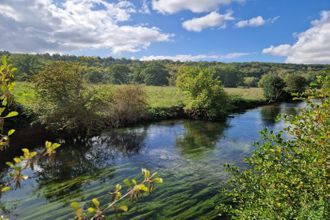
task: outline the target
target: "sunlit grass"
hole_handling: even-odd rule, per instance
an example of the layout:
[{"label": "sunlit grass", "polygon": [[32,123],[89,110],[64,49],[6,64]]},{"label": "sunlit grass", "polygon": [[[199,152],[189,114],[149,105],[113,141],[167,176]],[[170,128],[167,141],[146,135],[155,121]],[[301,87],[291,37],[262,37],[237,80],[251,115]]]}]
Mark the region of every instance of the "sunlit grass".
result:
[{"label": "sunlit grass", "polygon": [[[148,103],[150,107],[160,107],[165,108],[179,105],[183,102],[184,98],[183,94],[179,90],[178,88],[169,86],[165,87],[161,86],[145,86],[147,97]],[[17,102],[30,109],[35,100],[35,93],[32,84],[27,82],[18,82],[13,92]],[[240,96],[244,99],[253,100],[263,100],[263,94],[262,89],[258,88],[225,88],[225,91],[230,95]],[[98,85],[97,87],[101,89],[113,90],[119,86],[115,86],[108,84],[104,85]]]}]

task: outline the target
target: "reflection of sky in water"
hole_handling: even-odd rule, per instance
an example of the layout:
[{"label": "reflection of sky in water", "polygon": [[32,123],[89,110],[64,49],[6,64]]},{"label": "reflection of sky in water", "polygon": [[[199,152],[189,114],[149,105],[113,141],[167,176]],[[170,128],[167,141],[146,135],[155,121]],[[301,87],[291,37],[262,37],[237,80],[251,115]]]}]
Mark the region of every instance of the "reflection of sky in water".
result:
[{"label": "reflection of sky in water", "polygon": [[[277,131],[283,128],[284,124],[275,120],[276,116],[283,113],[296,114],[296,107],[303,107],[303,104],[281,104],[262,107],[250,110],[242,114],[236,114],[221,123],[215,122],[191,121],[181,120],[156,123],[146,126],[116,130],[104,133],[87,142],[70,144],[62,147],[58,153],[56,163],[50,166],[44,161],[39,162],[38,172],[31,175],[35,177],[25,182],[22,189],[10,192],[3,196],[2,201],[7,201],[6,206],[12,208],[13,218],[22,219],[46,219],[45,214],[50,215],[48,219],[66,219],[72,213],[67,203],[72,200],[87,200],[80,195],[85,195],[89,199],[95,196],[108,200],[107,193],[115,183],[121,182],[124,178],[136,176],[142,166],[153,170],[159,170],[166,183],[140,205],[138,210],[133,209],[132,213],[128,213],[126,218],[143,216],[146,212],[149,219],[161,217],[174,217],[183,219],[201,216],[211,219],[216,217],[216,212],[211,204],[216,201],[221,179],[225,178],[223,163],[229,163],[243,165],[243,160],[252,150],[252,143],[260,138],[259,131],[265,127]],[[154,210],[148,210],[150,206]],[[8,201],[17,201],[12,203]]]}]

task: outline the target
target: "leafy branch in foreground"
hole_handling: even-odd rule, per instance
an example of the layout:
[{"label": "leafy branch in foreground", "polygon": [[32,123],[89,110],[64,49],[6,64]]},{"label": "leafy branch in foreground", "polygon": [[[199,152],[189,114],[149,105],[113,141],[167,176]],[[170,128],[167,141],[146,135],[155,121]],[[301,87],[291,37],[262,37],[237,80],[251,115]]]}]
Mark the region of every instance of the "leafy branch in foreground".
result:
[{"label": "leafy branch in foreground", "polygon": [[226,214],[231,216],[235,219],[329,219],[329,175],[330,117],[329,76],[318,78],[323,87],[319,90],[311,90],[306,94],[310,97],[306,100],[307,106],[296,116],[285,116],[284,120],[288,125],[284,130],[278,133],[271,131],[265,130],[261,133],[263,137],[262,142],[256,144],[257,148],[250,157],[246,159],[248,166],[247,170],[241,171],[236,167],[228,166],[232,175],[226,188],[223,193],[224,201],[217,207],[222,214]]},{"label": "leafy branch in foreground", "polygon": [[156,178],[157,172],[151,174],[149,170],[145,169],[142,169],[142,173],[145,178],[139,183],[134,179],[130,180],[126,178],[123,182],[128,188],[125,194],[122,193],[122,185],[118,184],[116,185],[114,191],[110,193],[112,194],[111,202],[102,208],[100,203],[97,198],[92,198],[92,206],[86,209],[88,210],[83,210],[78,202],[72,202],[70,206],[74,209],[75,215],[75,219],[80,220],[84,220],[89,218],[92,220],[100,220],[104,219],[107,212],[112,209],[114,211],[124,211],[124,212],[128,211],[127,204],[121,203],[118,208],[118,203],[122,202],[124,199],[128,198],[131,202],[134,200],[138,200],[141,194],[146,193],[150,193],[153,191],[155,183],[163,183],[163,179],[157,176]]},{"label": "leafy branch in foreground", "polygon": [[[22,149],[23,153],[21,156],[13,158],[13,160],[5,163],[11,168],[9,174],[5,177],[0,179],[0,194],[5,192],[11,190],[14,185],[15,190],[16,189],[21,187],[21,182],[29,178],[25,174],[24,176],[23,171],[27,169],[34,169],[34,163],[42,157],[46,157],[50,158],[54,156],[57,148],[60,147],[60,144],[48,142],[45,143],[45,147],[42,152],[30,151],[29,149],[25,148]],[[9,111],[8,108],[12,103],[12,99],[11,92],[15,85],[14,80],[14,72],[17,70],[7,63],[7,58],[4,56],[2,59],[2,63],[0,67],[0,89],[1,93],[0,98],[0,138],[1,136],[0,145],[0,149],[3,150],[9,146],[10,136],[14,134],[15,130],[13,129],[9,129],[8,132],[4,133],[4,123],[6,119],[18,116],[18,112],[14,111]],[[0,219],[5,219],[2,215]]]}]

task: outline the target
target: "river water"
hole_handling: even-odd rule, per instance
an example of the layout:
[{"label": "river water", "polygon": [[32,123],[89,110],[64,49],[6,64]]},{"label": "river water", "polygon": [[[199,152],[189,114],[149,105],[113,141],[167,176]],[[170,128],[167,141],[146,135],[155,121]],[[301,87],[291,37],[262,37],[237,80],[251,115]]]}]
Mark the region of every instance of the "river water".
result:
[{"label": "river water", "polygon": [[[73,213],[69,205],[71,201],[89,201],[96,196],[103,204],[110,201],[110,193],[116,183],[121,183],[126,178],[139,177],[141,168],[146,168],[152,171],[157,171],[164,180],[163,184],[156,187],[155,191],[150,196],[144,196],[137,202],[133,204],[128,203],[130,210],[126,213],[118,215],[109,214],[116,219],[219,219],[218,212],[214,209],[220,199],[218,193],[227,176],[223,166],[226,162],[244,167],[243,159],[250,154],[253,149],[253,142],[259,139],[259,131],[266,127],[275,131],[282,129],[285,123],[276,121],[276,116],[280,114],[296,114],[298,109],[305,105],[301,103],[283,103],[278,105],[268,105],[249,110],[243,113],[231,115],[225,122],[214,122],[179,120],[167,121],[129,128],[118,129],[103,133],[99,136],[86,141],[66,143],[58,150],[55,161],[51,164],[46,161],[39,161],[34,171],[27,171],[31,178],[23,183],[22,188],[3,194],[1,200],[1,212],[12,219],[72,219]],[[36,137],[14,137],[14,142],[24,145],[27,141],[31,147],[43,142],[46,137]],[[1,175],[5,175],[8,170],[2,169]]]}]

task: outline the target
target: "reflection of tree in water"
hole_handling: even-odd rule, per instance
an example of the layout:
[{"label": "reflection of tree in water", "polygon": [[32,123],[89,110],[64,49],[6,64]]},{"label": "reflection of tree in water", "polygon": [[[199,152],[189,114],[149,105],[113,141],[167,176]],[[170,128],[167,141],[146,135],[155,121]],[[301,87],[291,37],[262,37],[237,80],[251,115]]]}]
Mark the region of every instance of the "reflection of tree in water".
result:
[{"label": "reflection of tree in water", "polygon": [[225,122],[221,123],[208,122],[202,121],[185,121],[184,123],[185,133],[182,137],[178,137],[176,141],[176,146],[179,147],[183,155],[200,156],[204,152],[210,149],[214,148],[217,142],[221,137],[227,125]]},{"label": "reflection of tree in water", "polygon": [[278,105],[269,105],[261,107],[260,113],[261,115],[261,119],[264,125],[267,126],[274,126],[276,122],[277,117],[280,113],[281,111],[281,107]]},{"label": "reflection of tree in water", "polygon": [[[44,160],[38,163],[40,170],[37,174],[37,181],[39,184],[39,188],[43,188],[44,196],[48,199],[57,199],[63,195],[75,192],[79,192],[83,184],[98,177],[104,177],[98,175],[99,170],[112,164],[119,158],[128,157],[137,153],[143,148],[143,144],[146,134],[146,129],[144,128],[129,130],[130,129],[115,130],[111,132],[103,134],[101,136],[92,138],[86,141],[74,141],[70,142],[68,141],[59,149],[53,162],[49,163]],[[104,178],[109,178],[109,175],[108,175]]]}]

